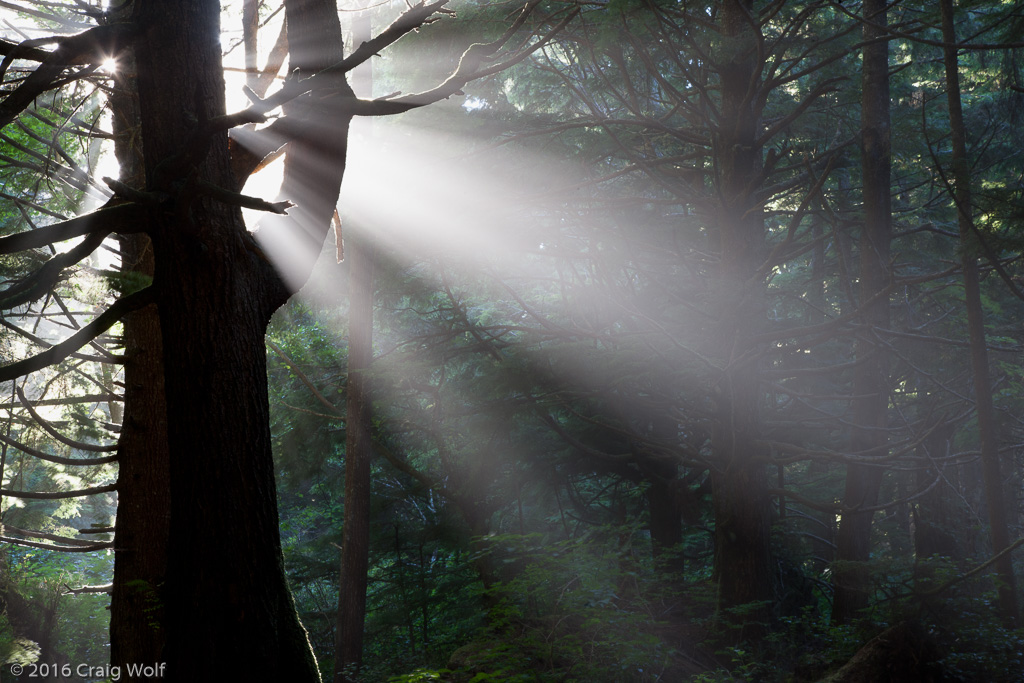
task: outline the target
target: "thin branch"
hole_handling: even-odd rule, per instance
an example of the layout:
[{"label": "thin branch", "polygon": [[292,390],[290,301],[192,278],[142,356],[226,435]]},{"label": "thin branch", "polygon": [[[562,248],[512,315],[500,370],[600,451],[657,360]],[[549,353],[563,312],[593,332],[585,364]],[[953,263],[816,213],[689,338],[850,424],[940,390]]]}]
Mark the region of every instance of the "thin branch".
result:
[{"label": "thin branch", "polygon": [[65,269],[76,264],[87,257],[100,246],[109,234],[103,230],[89,234],[84,241],[68,251],[55,255],[30,275],[0,292],[0,310],[9,310],[43,297],[60,279]]},{"label": "thin branch", "polygon": [[88,546],[61,546],[49,544],[33,542],[12,537],[0,536],[0,542],[4,542],[21,546],[63,552],[88,552],[106,549],[113,547],[113,542],[108,542],[100,543]]},{"label": "thin branch", "polygon": [[[98,64],[116,52],[119,45],[124,44],[137,29],[133,24],[114,24],[93,27],[79,34],[59,39],[58,45],[23,82],[0,103],[0,128],[5,127],[26,109],[39,96],[56,85],[60,76],[69,64]],[[11,58],[9,54],[5,61]]]},{"label": "thin branch", "polygon": [[[46,349],[52,348],[54,344],[39,337],[26,330],[21,328],[0,316],[0,326],[4,327],[21,336],[33,343]],[[114,362],[108,357],[104,357],[76,352],[72,352],[69,357],[79,360],[98,362]]]},{"label": "thin branch", "polygon": [[[34,400],[32,405],[39,406],[73,405],[75,404],[94,403],[108,403],[112,401],[123,402],[123,396],[111,393],[103,393],[99,394],[87,394],[76,396],[71,396],[56,398]],[[16,404],[10,403],[0,403],[0,410],[10,410],[14,408]]]},{"label": "thin branch", "polygon": [[117,490],[117,483],[83,489],[70,491],[50,492],[35,492],[4,489],[0,489],[0,496],[25,499],[42,500],[57,500],[73,498],[110,492]]},{"label": "thin branch", "polygon": [[304,385],[310,390],[320,403],[324,405],[335,417],[345,419],[345,413],[322,395],[312,382],[302,371],[292,359],[286,354],[271,340],[267,339],[266,344],[276,354],[294,371]]},{"label": "thin branch", "polygon": [[110,452],[117,449],[117,444],[103,445],[91,444],[71,439],[63,435],[54,428],[50,423],[39,415],[32,406],[31,402],[26,398],[21,387],[16,385],[15,389],[19,400],[36,422],[48,433],[60,442],[73,448],[93,452]]},{"label": "thin branch", "polygon": [[981,564],[969,571],[946,582],[938,587],[925,591],[915,594],[921,597],[928,597],[937,595],[983,571],[1006,555],[1024,544],[1024,538],[1020,538],[1013,543]]},{"label": "thin branch", "polygon": [[42,532],[26,530],[14,527],[8,524],[0,524],[0,533],[11,532],[20,536],[54,541],[80,547],[85,546],[92,546],[96,545],[96,541],[86,541]]},{"label": "thin branch", "polygon": [[119,300],[78,332],[65,341],[29,358],[0,367],[0,381],[7,381],[44,368],[65,359],[90,341],[106,331],[125,315],[154,301],[155,297],[152,286],[129,295]]},{"label": "thin branch", "polygon": [[381,116],[401,113],[446,99],[461,92],[461,88],[470,82],[502,71],[521,62],[551,41],[579,13],[579,9],[574,9],[553,28],[531,45],[486,68],[479,68],[480,63],[491,56],[511,38],[513,30],[519,28],[539,0],[531,0],[511,28],[499,39],[491,43],[479,43],[471,45],[463,54],[455,72],[441,84],[430,90],[396,98],[380,98],[372,100],[356,100],[352,107],[352,114],[359,116]]},{"label": "thin branch", "polygon": [[0,442],[11,446],[31,456],[45,461],[67,466],[96,466],[116,462],[118,458],[116,455],[98,458],[80,459],[63,457],[50,454],[31,447],[16,440],[8,436],[0,434]]},{"label": "thin branch", "polygon": [[73,588],[66,584],[65,585],[65,595],[74,595],[96,593],[103,593],[112,594],[113,584],[89,586],[84,586],[77,588]]}]

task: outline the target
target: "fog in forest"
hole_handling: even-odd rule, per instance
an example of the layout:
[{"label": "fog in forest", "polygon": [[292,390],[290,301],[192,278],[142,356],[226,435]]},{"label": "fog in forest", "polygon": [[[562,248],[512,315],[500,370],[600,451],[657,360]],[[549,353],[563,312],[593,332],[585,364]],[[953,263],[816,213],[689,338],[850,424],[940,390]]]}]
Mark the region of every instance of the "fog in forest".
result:
[{"label": "fog in forest", "polygon": [[1024,6],[1020,2],[646,1],[573,2],[244,0],[173,3],[0,1],[0,667],[0,680],[401,682],[1024,681],[1024,633],[1017,580],[1024,568],[1024,293],[1022,289]]}]

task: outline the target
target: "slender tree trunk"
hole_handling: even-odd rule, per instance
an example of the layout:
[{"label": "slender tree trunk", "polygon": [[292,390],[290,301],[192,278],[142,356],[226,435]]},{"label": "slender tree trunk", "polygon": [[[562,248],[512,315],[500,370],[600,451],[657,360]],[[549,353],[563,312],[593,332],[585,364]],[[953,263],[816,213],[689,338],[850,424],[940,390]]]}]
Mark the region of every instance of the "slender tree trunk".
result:
[{"label": "slender tree trunk", "polygon": [[[740,638],[760,636],[769,618],[774,585],[770,548],[771,504],[765,467],[756,458],[758,450],[760,395],[758,373],[758,352],[752,340],[764,318],[764,282],[753,279],[765,256],[763,212],[754,193],[762,168],[761,150],[757,142],[760,115],[757,93],[760,69],[756,39],[750,18],[754,5],[747,0],[726,0],[720,10],[720,28],[724,38],[718,66],[721,82],[721,117],[716,130],[715,151],[719,172],[720,211],[718,218],[721,261],[718,288],[721,315],[717,337],[719,348],[727,351],[721,362],[725,368],[717,388],[717,414],[712,436],[715,465],[712,470],[713,504],[715,519],[715,578],[722,621],[742,624],[736,635]],[[730,615],[726,610],[755,603],[763,603],[739,615]]]},{"label": "slender tree trunk", "polygon": [[352,676],[361,663],[366,601],[369,543],[371,468],[371,397],[366,374],[372,361],[373,267],[372,247],[361,240],[351,240],[349,246],[347,258],[351,259],[350,282],[349,335],[346,425],[345,512],[340,573],[336,668],[333,679],[338,683],[355,680]]},{"label": "slender tree trunk", "polygon": [[[999,553],[1009,546],[1010,541],[998,450],[998,437],[989,371],[976,249],[975,227],[973,221],[970,173],[966,144],[966,131],[963,118],[956,43],[954,0],[941,0],[945,71],[952,146],[954,197],[957,209],[971,360],[985,494],[993,552]],[[1019,618],[1016,593],[1016,584],[1011,555],[1007,554],[997,561],[996,568],[999,578],[999,611],[1007,627],[1014,628]]]},{"label": "slender tree trunk", "polygon": [[[887,0],[866,0],[863,9],[865,20],[863,35],[867,43],[863,49],[862,104],[862,169],[864,220],[860,242],[860,275],[859,296],[865,330],[857,341],[856,356],[861,362],[853,384],[852,418],[855,425],[851,438],[851,451],[881,458],[886,454],[889,393],[887,363],[883,351],[874,339],[875,329],[889,327],[889,305],[887,296],[875,297],[889,285],[889,252],[891,237],[890,131],[888,57],[888,42],[880,39],[884,34]],[[873,513],[853,511],[842,514],[838,532],[833,621],[848,624],[869,604],[869,578],[867,563],[870,557],[870,542]],[[848,509],[867,508],[876,505],[884,471],[881,466],[851,465],[847,469],[844,504]]]},{"label": "slender tree trunk", "polygon": [[[336,641],[335,683],[353,683],[362,661],[369,556],[372,435],[372,399],[368,374],[373,358],[373,305],[375,250],[371,237],[363,231],[364,226],[357,226],[356,239],[350,239],[347,257],[350,261],[349,290],[346,426],[345,514],[343,526]],[[358,96],[372,97],[373,78],[369,61],[353,71],[352,86]],[[352,42],[357,45],[371,38],[371,16],[367,9],[352,19]]]}]

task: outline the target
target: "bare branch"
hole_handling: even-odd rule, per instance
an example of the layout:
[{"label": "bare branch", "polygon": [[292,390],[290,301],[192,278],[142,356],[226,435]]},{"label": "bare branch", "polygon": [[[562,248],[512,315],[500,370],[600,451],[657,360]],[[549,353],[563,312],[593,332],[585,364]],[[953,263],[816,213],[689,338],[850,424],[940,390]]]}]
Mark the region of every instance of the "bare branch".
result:
[{"label": "bare branch", "polygon": [[[113,401],[124,401],[123,397],[119,395],[110,393],[103,393],[101,394],[90,394],[47,399],[42,399],[33,401],[34,406],[45,406],[66,405],[86,403],[96,403],[101,402],[105,403]],[[9,403],[0,403],[0,410],[9,410],[13,408],[15,404]]]},{"label": "bare branch", "polygon": [[78,332],[65,341],[29,358],[0,367],[0,381],[7,381],[41,369],[65,359],[84,345],[110,328],[125,315],[154,301],[155,297],[152,287],[147,288],[129,295],[119,300]]},{"label": "bare branch", "polygon": [[[347,58],[325,70],[323,74],[343,74],[347,73],[374,56],[378,55],[382,50],[396,42],[405,35],[418,29],[430,21],[433,14],[441,12],[449,14],[455,14],[451,11],[442,8],[449,0],[438,0],[427,5],[422,1],[412,6],[375,37],[361,44]],[[531,4],[535,4],[540,0],[531,0]]]},{"label": "bare branch", "polygon": [[78,217],[5,237],[0,237],[0,254],[11,254],[28,249],[41,247],[100,231],[123,234],[144,232],[148,228],[147,214],[148,208],[134,203],[122,203],[108,206]]},{"label": "bare branch", "polygon": [[221,188],[209,183],[199,182],[197,188],[199,193],[227,204],[238,206],[245,208],[285,215],[288,209],[296,206],[291,202],[287,200],[276,202],[271,202],[260,198],[242,194]]},{"label": "bare branch", "polygon": [[70,491],[50,492],[35,492],[0,489],[0,496],[19,498],[23,499],[46,500],[56,500],[73,498],[110,492],[117,490],[117,484],[106,485]]},{"label": "bare branch", "polygon": [[29,538],[35,538],[54,541],[80,547],[84,546],[89,547],[97,545],[95,541],[87,541],[36,531],[30,531],[14,527],[8,524],[2,524],[0,527],[0,533],[10,532],[22,536]]},{"label": "bare branch", "polygon": [[358,100],[353,104],[352,113],[358,116],[377,116],[397,114],[427,105],[458,94],[464,86],[470,82],[502,71],[521,62],[548,43],[580,12],[574,8],[554,27],[534,43],[512,54],[503,60],[485,68],[480,68],[480,64],[491,56],[506,43],[523,23],[539,0],[532,0],[525,7],[513,25],[502,37],[491,43],[480,43],[472,45],[464,52],[454,73],[442,83],[431,90],[392,99]]},{"label": "bare branch", "polygon": [[65,592],[66,595],[72,595],[96,593],[112,593],[113,585],[111,582],[111,584],[91,586],[84,586],[77,588],[71,588],[69,585],[65,584],[66,591]]},{"label": "bare branch", "polygon": [[[116,52],[119,45],[129,38],[135,30],[134,26],[126,23],[93,27],[79,34],[59,39],[58,45],[23,82],[0,103],[0,129],[9,124],[40,95],[55,86],[64,70],[70,64],[98,64]],[[12,57],[8,55],[6,62]]]},{"label": "bare branch", "polygon": [[118,459],[116,455],[107,457],[84,459],[68,458],[54,455],[40,451],[24,444],[10,437],[0,434],[0,442],[7,444],[31,456],[45,461],[68,466],[94,466],[106,464],[114,462]]},{"label": "bare branch", "polygon": [[64,552],[88,552],[106,549],[114,546],[112,542],[97,543],[89,546],[60,546],[49,544],[33,542],[12,537],[0,536],[0,542],[4,542],[20,546]]},{"label": "bare branch", "polygon": [[[47,349],[53,348],[54,344],[28,331],[21,328],[0,316],[0,326],[10,330],[35,344]],[[112,362],[109,357],[104,357],[76,352],[72,352],[69,357],[79,360],[98,362]]]}]

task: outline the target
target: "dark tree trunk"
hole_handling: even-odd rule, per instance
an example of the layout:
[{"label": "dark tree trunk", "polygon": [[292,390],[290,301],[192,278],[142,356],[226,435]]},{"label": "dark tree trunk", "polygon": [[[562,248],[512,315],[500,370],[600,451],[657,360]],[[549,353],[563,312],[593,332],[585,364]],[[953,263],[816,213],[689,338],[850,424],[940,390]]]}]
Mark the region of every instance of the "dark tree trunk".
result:
[{"label": "dark tree trunk", "polygon": [[336,683],[355,680],[352,676],[361,663],[368,569],[371,473],[371,398],[367,374],[372,360],[373,278],[373,249],[363,239],[350,241],[347,258],[351,259],[346,430],[345,511],[340,572],[336,667],[333,677]]},{"label": "dark tree trunk", "polygon": [[[130,676],[126,664],[161,662],[165,630],[160,626],[163,614],[161,596],[166,568],[170,516],[169,457],[166,410],[164,395],[161,329],[155,304],[128,315],[123,324],[125,344],[124,358],[125,410],[119,443],[118,506],[115,537],[115,562],[111,609],[111,664],[121,667],[125,681],[144,680]],[[122,259],[138,258],[136,270],[152,272],[152,249],[146,236],[130,236],[121,240]]]},{"label": "dark tree trunk", "polygon": [[[676,581],[683,576],[685,568],[685,560],[682,551],[683,533],[682,498],[680,489],[685,485],[679,479],[679,464],[674,458],[679,440],[679,425],[667,411],[658,413],[651,419],[650,436],[654,443],[646,448],[634,452],[643,479],[649,484],[645,495],[647,504],[653,559],[658,570],[675,576]],[[655,392],[667,407],[672,399],[671,392]]]},{"label": "dark tree trunk", "polygon": [[157,241],[157,275],[174,295],[160,299],[166,367],[179,369],[166,377],[171,451],[171,526],[165,603],[168,637],[167,660],[176,680],[320,680],[305,633],[297,618],[287,586],[281,554],[269,425],[264,338],[270,311],[260,306],[260,292],[251,286],[253,278],[242,267],[250,253],[211,233],[203,242],[211,254],[194,254],[188,245]]},{"label": "dark tree trunk", "polygon": [[[358,226],[355,238],[350,240],[347,258],[351,263],[349,274],[349,294],[346,425],[345,511],[340,569],[334,681],[338,683],[353,681],[362,661],[363,638],[369,558],[372,436],[372,398],[368,374],[373,358],[373,306],[375,251],[372,238],[364,232],[366,226]],[[360,96],[372,97],[372,69],[369,61],[352,73],[352,89]],[[371,17],[365,10],[352,19],[352,39],[355,46],[371,38]]]},{"label": "dark tree trunk", "polygon": [[[170,505],[169,458],[161,328],[155,303],[130,314],[123,321],[125,405],[118,447],[119,479],[115,542],[115,560],[110,623],[111,665],[120,667],[124,681],[147,680],[132,674],[129,664],[162,662],[165,635],[161,594],[166,570]],[[116,86],[110,100],[116,155],[121,168],[120,181],[135,189],[144,190],[143,149],[138,135],[139,105],[134,80],[124,75],[135,73],[134,57],[127,51],[120,55]],[[145,234],[121,236],[121,273],[153,277],[154,257],[151,241]]]},{"label": "dark tree trunk", "polygon": [[[721,317],[716,338],[724,369],[717,388],[716,421],[711,435],[714,458],[712,477],[715,524],[715,579],[719,590],[718,605],[724,622],[742,623],[738,637],[756,637],[763,633],[769,616],[774,583],[770,551],[771,504],[764,464],[758,461],[759,411],[758,351],[753,340],[764,319],[764,281],[755,276],[765,256],[763,212],[754,193],[760,179],[762,168],[761,149],[757,141],[760,119],[759,89],[761,68],[751,16],[752,3],[745,0],[726,0],[720,10],[720,28],[723,36],[718,67],[721,83],[721,115],[715,133],[715,152],[718,166],[721,203],[718,219],[721,261],[717,297]],[[742,617],[731,615],[726,610],[749,604]]]},{"label": "dark tree trunk", "polygon": [[[198,183],[234,188],[226,134],[197,137],[198,125],[224,112],[224,89],[220,69],[219,3],[208,0],[192,3],[147,3],[140,6],[140,20],[147,29],[136,43],[140,111],[148,190],[169,193],[175,201],[154,211],[150,228],[155,250],[155,277],[163,345],[169,442],[171,500],[167,576],[162,596],[165,613],[167,678],[173,681],[270,680],[320,681],[305,631],[299,623],[287,585],[281,552],[270,436],[264,335],[270,315],[290,293],[247,232],[238,208],[197,194]],[[324,202],[334,203],[329,192],[309,201],[299,213],[310,241],[327,232],[327,219],[320,225],[311,222]],[[314,257],[299,264],[308,274]],[[327,173],[320,167],[318,176],[324,184]],[[336,199],[340,170],[334,183]]]},{"label": "dark tree trunk", "polygon": [[[981,455],[983,478],[993,552],[999,553],[1011,545],[1003,491],[1003,483],[999,458],[997,426],[989,371],[976,249],[977,245],[973,220],[970,172],[960,92],[954,9],[952,0],[941,0],[945,69],[952,147],[954,197],[957,208],[972,370]],[[1011,555],[1007,553],[995,563],[999,579],[999,609],[1006,626],[1013,629],[1018,621],[1016,584]]]},{"label": "dark tree trunk", "polygon": [[677,490],[680,484],[678,477],[678,464],[659,460],[644,465],[645,475],[650,483],[646,493],[650,520],[650,530],[654,559],[657,567],[662,571],[682,577],[685,569],[685,561],[681,546],[683,539],[682,513]]},{"label": "dark tree trunk", "polygon": [[[863,49],[862,110],[862,165],[864,220],[860,242],[860,279],[859,296],[865,330],[857,341],[856,355],[860,364],[853,385],[852,417],[855,425],[851,438],[851,452],[882,459],[886,454],[889,393],[887,362],[877,340],[877,329],[889,327],[888,296],[880,295],[889,285],[889,253],[891,237],[890,106],[888,64],[888,42],[883,39],[887,4],[885,0],[868,0],[864,5],[864,37],[868,42]],[[833,620],[838,623],[849,623],[870,603],[868,567],[873,511],[853,511],[842,514],[837,537],[837,560]],[[870,508],[876,504],[884,470],[881,465],[848,465],[843,504],[849,509]]]}]

